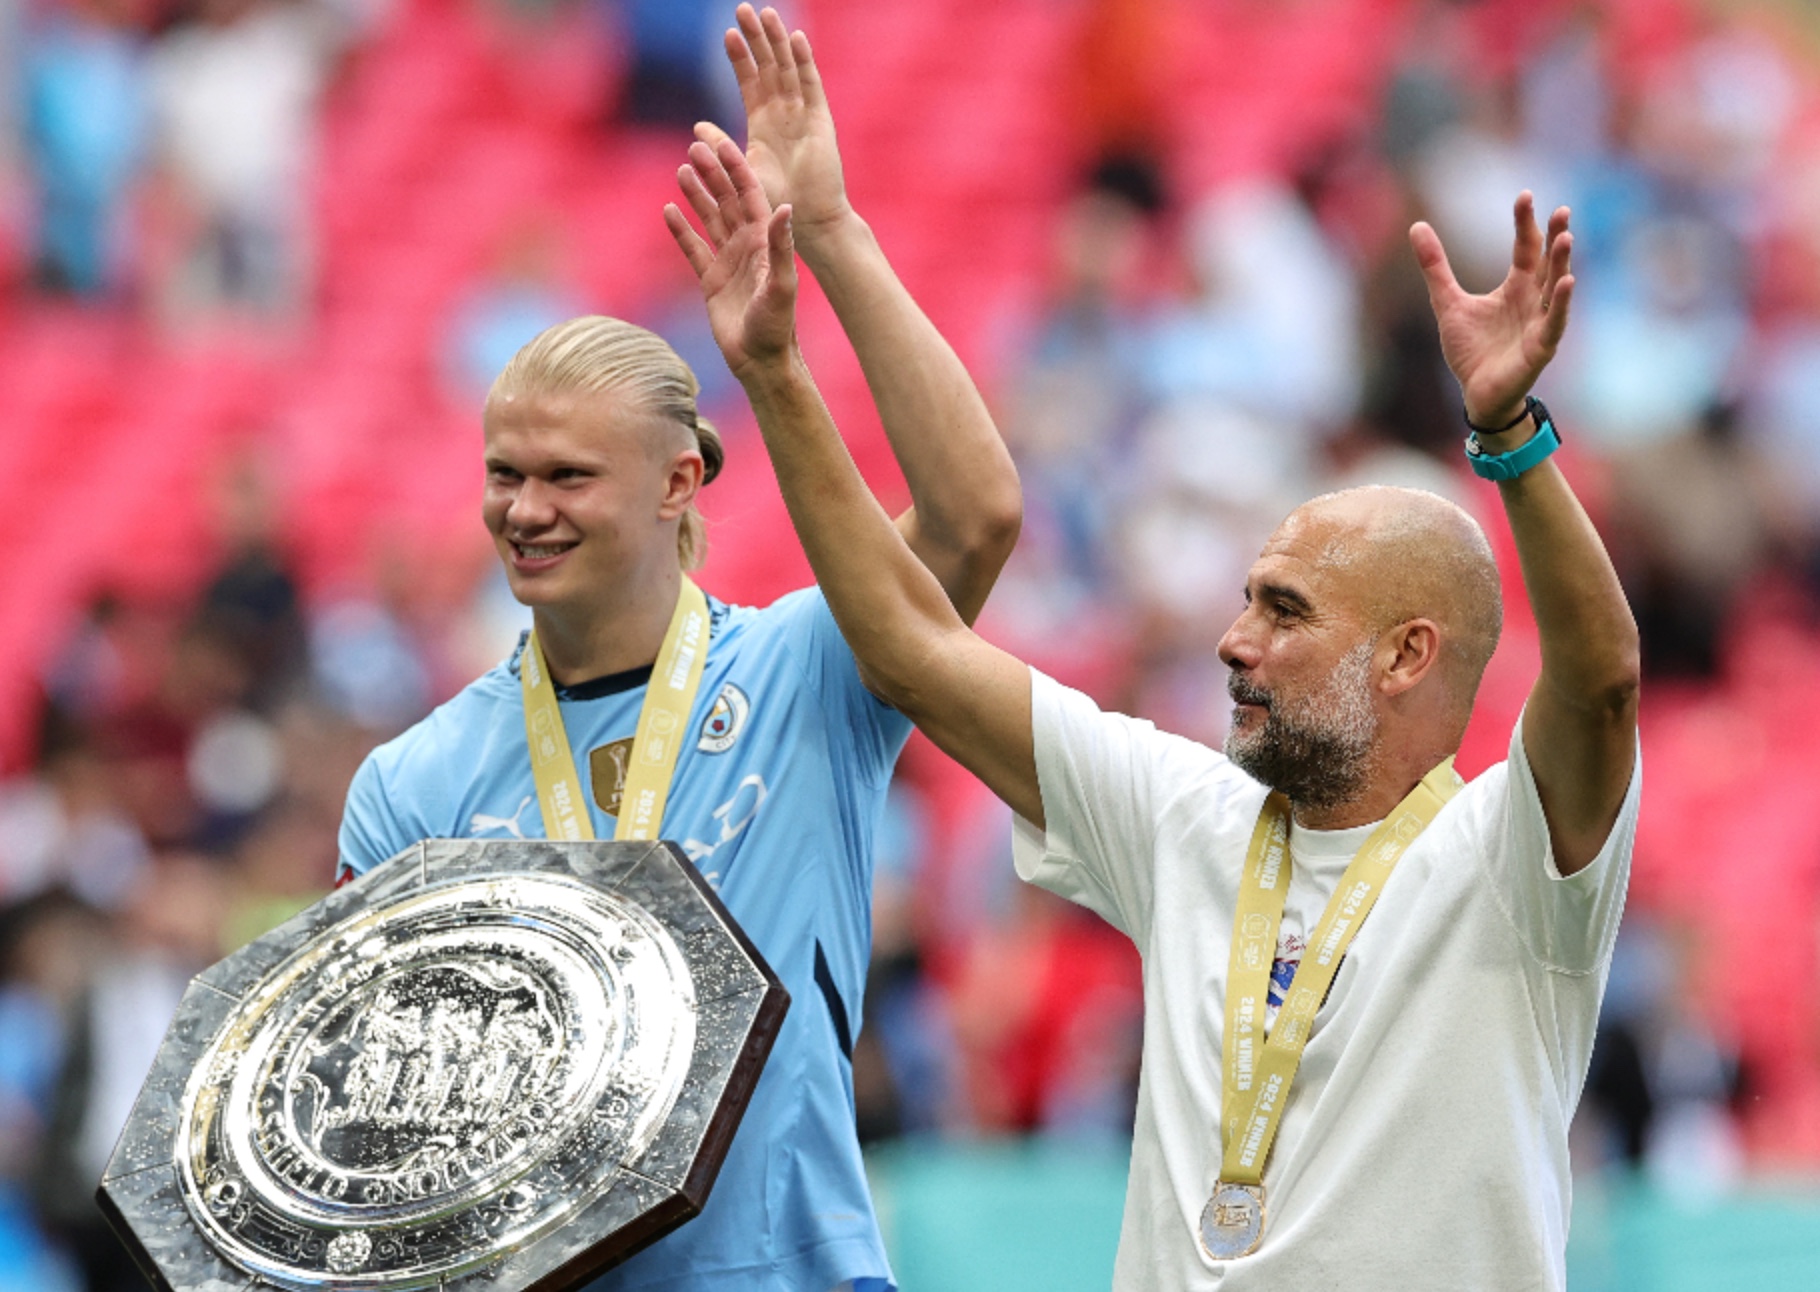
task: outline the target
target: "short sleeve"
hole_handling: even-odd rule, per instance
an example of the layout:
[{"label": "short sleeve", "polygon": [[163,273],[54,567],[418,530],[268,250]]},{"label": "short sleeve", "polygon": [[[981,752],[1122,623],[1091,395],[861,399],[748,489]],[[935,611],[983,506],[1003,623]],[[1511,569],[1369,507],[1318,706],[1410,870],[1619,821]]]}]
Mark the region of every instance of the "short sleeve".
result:
[{"label": "short sleeve", "polygon": [[1527,952],[1547,969],[1570,974],[1592,973],[1610,955],[1624,907],[1640,802],[1641,750],[1635,755],[1631,780],[1612,828],[1593,862],[1570,876],[1562,876],[1555,863],[1546,818],[1521,735],[1521,719],[1512,734],[1504,798],[1499,811],[1504,820],[1485,856],[1491,881]]},{"label": "short sleeve", "polygon": [[1143,946],[1153,904],[1157,819],[1172,786],[1196,761],[1213,755],[1191,742],[1158,732],[1151,723],[1102,710],[1089,698],[1032,669],[1033,737],[1046,830],[1018,817],[1014,825],[1014,860],[1020,878],[1093,910]]},{"label": "short sleeve", "polygon": [[838,628],[828,604],[818,588],[808,588],[780,600],[771,611],[784,617],[783,630],[792,654],[804,672],[808,686],[846,737],[855,761],[853,769],[867,785],[880,786],[887,780],[912,728],[910,721],[868,691],[860,678],[857,661]]},{"label": "short sleeve", "polygon": [[419,840],[423,835],[412,835],[399,820],[385,786],[378,750],[364,760],[350,784],[339,834],[338,882],[349,875],[360,875]]}]

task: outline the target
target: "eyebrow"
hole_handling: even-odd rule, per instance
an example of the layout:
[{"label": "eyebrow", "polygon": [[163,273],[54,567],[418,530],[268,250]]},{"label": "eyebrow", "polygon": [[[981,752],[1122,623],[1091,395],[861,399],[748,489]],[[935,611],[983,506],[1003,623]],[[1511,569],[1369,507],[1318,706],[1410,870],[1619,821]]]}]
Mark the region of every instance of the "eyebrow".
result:
[{"label": "eyebrow", "polygon": [[483,468],[489,471],[502,469],[523,475],[529,475],[567,470],[599,473],[603,469],[600,464],[573,457],[554,458],[524,466],[507,458],[488,454],[483,457]]}]

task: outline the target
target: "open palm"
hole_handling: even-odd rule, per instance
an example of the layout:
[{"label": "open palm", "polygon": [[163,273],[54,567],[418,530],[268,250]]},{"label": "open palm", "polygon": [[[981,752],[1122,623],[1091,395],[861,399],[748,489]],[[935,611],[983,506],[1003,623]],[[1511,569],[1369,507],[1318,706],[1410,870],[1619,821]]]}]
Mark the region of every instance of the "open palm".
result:
[{"label": "open palm", "polygon": [[[749,129],[744,153],[773,207],[789,203],[805,238],[850,212],[832,116],[807,38],[801,31],[790,33],[774,8],[756,12],[749,3],[737,8],[738,29],[726,32],[725,50],[737,77]],[[698,124],[696,136],[715,150],[727,134],[710,123]]]},{"label": "open palm", "polygon": [[1411,241],[1426,280],[1445,358],[1460,385],[1469,421],[1479,426],[1497,428],[1520,416],[1525,397],[1556,352],[1566,326],[1574,284],[1570,270],[1572,241],[1567,208],[1558,208],[1550,219],[1546,240],[1536,222],[1533,198],[1525,191],[1515,205],[1516,234],[1511,267],[1500,286],[1484,295],[1469,294],[1457,283],[1438,235],[1424,222],[1411,228]]},{"label": "open palm", "polygon": [[749,366],[786,354],[794,342],[794,311],[798,284],[791,230],[791,208],[785,205],[773,211],[753,170],[732,140],[723,140],[715,150],[699,142],[689,148],[690,165],[679,170],[679,181],[707,236],[698,234],[675,204],[665,206],[665,222],[700,280],[712,332],[731,370],[737,375]]}]

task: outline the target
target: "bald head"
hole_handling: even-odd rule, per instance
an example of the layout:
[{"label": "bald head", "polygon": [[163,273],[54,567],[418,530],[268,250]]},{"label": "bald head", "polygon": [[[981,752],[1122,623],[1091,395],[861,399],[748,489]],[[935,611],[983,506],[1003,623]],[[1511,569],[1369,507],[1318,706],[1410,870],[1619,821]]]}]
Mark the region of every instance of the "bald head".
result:
[{"label": "bald head", "polygon": [[1351,602],[1368,629],[1375,634],[1417,618],[1431,619],[1441,632],[1443,681],[1463,724],[1486,666],[1498,642],[1502,623],[1500,580],[1488,539],[1476,521],[1461,508],[1433,493],[1406,488],[1369,486],[1323,495],[1303,505],[1287,518],[1271,542],[1289,538],[1315,554],[1316,569],[1333,577],[1332,587]]}]

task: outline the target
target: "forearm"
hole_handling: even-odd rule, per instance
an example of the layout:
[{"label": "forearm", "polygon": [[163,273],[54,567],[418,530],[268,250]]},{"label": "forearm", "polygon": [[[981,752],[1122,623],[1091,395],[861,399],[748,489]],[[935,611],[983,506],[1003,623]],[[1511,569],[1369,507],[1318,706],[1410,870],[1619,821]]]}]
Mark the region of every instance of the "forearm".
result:
[{"label": "forearm", "polygon": [[909,547],[860,476],[799,355],[740,373],[768,447],[786,505],[827,601],[870,689],[917,724],[937,745],[978,776],[1019,814],[1038,825],[1044,820],[1035,766],[1028,667],[971,632],[933,573]]},{"label": "forearm", "polygon": [[1513,480],[1500,483],[1499,489],[1518,552],[1524,583],[1539,633],[1543,681],[1574,709],[1623,716],[1633,710],[1640,666],[1637,628],[1608,551],[1558,466],[1548,460]]},{"label": "forearm", "polygon": [[903,529],[914,552],[935,575],[966,623],[974,620],[1015,542],[1023,511],[1016,469],[971,375],[893,271],[869,226],[850,210],[841,220],[818,228],[801,227],[797,249],[824,290],[859,360],[887,436],[908,484],[914,511]]},{"label": "forearm", "polygon": [[859,473],[799,353],[739,373],[761,429],[792,521],[839,626],[884,700],[900,705],[916,659],[927,654],[932,638],[964,627],[935,577],[911,551]]},{"label": "forearm", "polygon": [[1516,545],[1540,643],[1543,666],[1525,714],[1523,739],[1549,819],[1559,870],[1569,875],[1594,858],[1607,835],[1630,780],[1634,758],[1639,684],[1639,648],[1637,628],[1605,546],[1559,468],[1550,460],[1499,486]]}]

